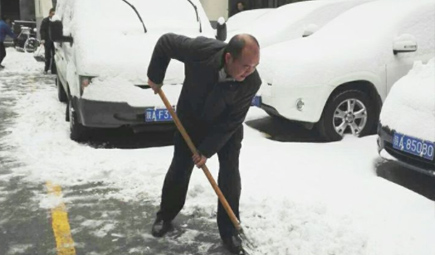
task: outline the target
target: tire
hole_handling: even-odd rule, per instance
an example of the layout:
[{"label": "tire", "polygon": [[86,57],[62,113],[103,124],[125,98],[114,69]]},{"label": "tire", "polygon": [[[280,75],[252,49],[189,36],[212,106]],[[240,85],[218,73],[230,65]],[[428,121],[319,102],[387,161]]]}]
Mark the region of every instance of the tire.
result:
[{"label": "tire", "polygon": [[357,90],[345,90],[347,91],[342,91],[332,96],[328,101],[325,107],[321,118],[317,124],[317,128],[322,137],[328,141],[337,141],[342,139],[344,134],[350,133],[359,137],[370,133],[376,121],[377,116],[376,112],[376,108],[373,102],[364,92]]},{"label": "tire", "polygon": [[39,43],[37,39],[35,38],[30,38],[26,40],[24,44],[24,51],[27,53],[31,53],[35,52],[35,50],[39,47]]},{"label": "tire", "polygon": [[63,87],[61,82],[59,78],[57,76],[55,80],[56,84],[58,93],[58,98],[60,102],[66,103],[68,100],[68,98],[64,88]]},{"label": "tire", "polygon": [[70,125],[70,139],[78,142],[82,141],[86,138],[87,130],[88,129],[78,122],[77,113],[74,109],[74,107],[71,100],[68,101],[67,110],[68,118]]}]

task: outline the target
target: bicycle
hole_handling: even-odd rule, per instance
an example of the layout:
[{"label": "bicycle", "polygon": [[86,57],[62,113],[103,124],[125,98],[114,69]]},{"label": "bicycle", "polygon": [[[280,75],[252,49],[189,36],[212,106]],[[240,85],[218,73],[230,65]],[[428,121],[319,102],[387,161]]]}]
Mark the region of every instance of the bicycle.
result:
[{"label": "bicycle", "polygon": [[20,42],[24,41],[24,42],[23,46],[17,44],[15,47],[18,51],[23,51],[27,53],[33,53],[39,47],[41,43],[36,37],[36,28],[33,29],[29,27],[23,26],[21,26],[21,31],[19,35],[17,37],[17,41]]}]

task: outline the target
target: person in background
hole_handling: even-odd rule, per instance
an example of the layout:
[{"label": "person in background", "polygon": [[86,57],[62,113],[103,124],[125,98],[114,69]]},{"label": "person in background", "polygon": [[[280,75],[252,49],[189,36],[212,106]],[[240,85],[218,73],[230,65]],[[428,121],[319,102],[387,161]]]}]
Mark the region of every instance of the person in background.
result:
[{"label": "person in background", "polygon": [[236,4],[236,6],[235,10],[233,14],[234,15],[243,11],[246,10],[246,7],[244,2],[242,1],[238,1]]},{"label": "person in background", "polygon": [[7,18],[1,19],[0,20],[0,70],[4,69],[6,67],[1,64],[4,59],[6,56],[6,51],[4,43],[4,41],[7,35],[13,38],[14,40],[16,37],[16,36],[12,31],[9,24],[10,24],[10,19]]},{"label": "person in background", "polygon": [[42,20],[40,28],[41,42],[44,46],[45,52],[45,63],[44,74],[48,74],[47,73],[50,68],[52,74],[56,73],[56,69],[54,61],[54,45],[53,41],[50,40],[49,33],[49,24],[50,20],[55,14],[55,10],[56,9],[52,8],[49,11],[49,16],[45,18]]}]

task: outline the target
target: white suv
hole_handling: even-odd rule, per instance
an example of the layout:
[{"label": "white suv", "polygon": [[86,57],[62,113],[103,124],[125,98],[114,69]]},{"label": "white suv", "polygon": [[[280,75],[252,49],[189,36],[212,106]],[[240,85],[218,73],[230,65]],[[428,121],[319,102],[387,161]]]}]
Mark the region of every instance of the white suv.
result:
[{"label": "white suv", "polygon": [[[129,126],[135,131],[155,129],[171,126],[167,124],[172,122],[169,114],[163,109],[163,105],[147,86],[147,69],[155,44],[161,35],[171,32],[194,37],[199,36],[214,37],[214,32],[199,0],[91,0],[57,0],[56,15],[52,20],[50,32],[55,45],[55,61],[57,69],[57,82],[59,100],[67,103],[67,118],[70,122],[71,140],[81,140],[89,127],[112,127]],[[164,86],[171,103],[176,104],[184,77],[184,67],[181,62],[172,61],[166,73],[165,84],[171,84],[175,86]]]},{"label": "white suv", "polygon": [[293,40],[263,49],[260,72],[265,81],[261,93],[261,107],[270,114],[305,123],[309,127],[316,125],[322,135],[328,140],[340,140],[344,134],[349,133],[359,136],[370,133],[375,130],[382,103],[393,84],[410,70],[414,61],[419,60],[425,63],[435,55],[435,0],[380,0],[357,6],[342,14],[310,37]]}]

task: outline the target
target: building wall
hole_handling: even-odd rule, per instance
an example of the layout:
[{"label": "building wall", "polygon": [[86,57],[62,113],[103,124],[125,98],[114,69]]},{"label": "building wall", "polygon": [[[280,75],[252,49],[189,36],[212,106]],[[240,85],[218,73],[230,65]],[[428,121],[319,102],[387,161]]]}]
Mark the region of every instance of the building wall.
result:
[{"label": "building wall", "polygon": [[20,19],[23,20],[30,20],[34,21],[36,20],[35,13],[35,4],[34,0],[20,0]]},{"label": "building wall", "polygon": [[20,19],[20,13],[19,8],[20,10],[20,4],[19,0],[0,0],[0,15],[2,16],[6,16],[12,19],[13,20]]},{"label": "building wall", "polygon": [[22,20],[35,21],[35,4],[34,0],[0,0],[0,15],[3,15],[7,16],[13,20]]}]

